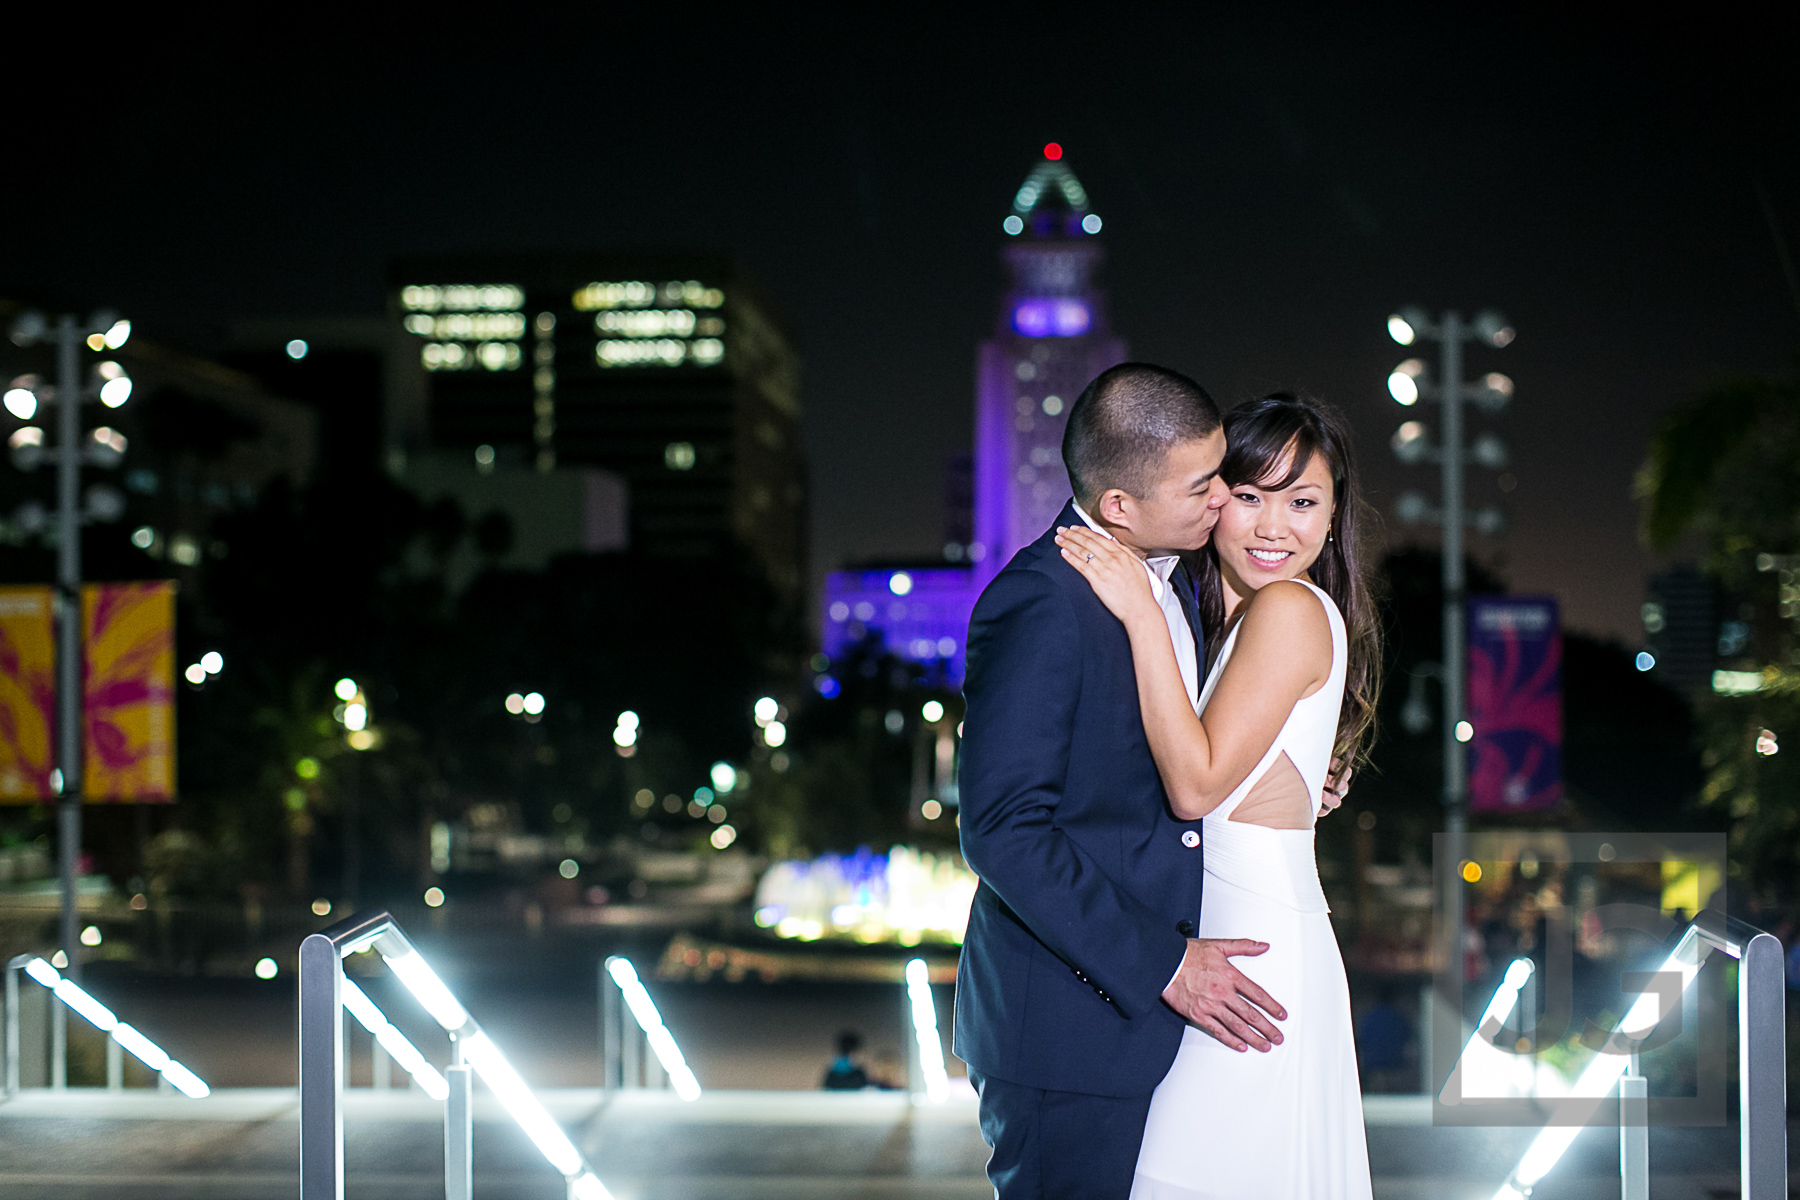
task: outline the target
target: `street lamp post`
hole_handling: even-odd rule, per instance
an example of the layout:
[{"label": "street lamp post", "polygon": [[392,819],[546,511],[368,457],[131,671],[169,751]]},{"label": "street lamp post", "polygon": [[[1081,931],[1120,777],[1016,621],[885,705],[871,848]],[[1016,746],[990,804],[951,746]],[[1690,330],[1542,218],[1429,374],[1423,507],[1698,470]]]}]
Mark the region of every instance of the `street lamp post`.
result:
[{"label": "street lamp post", "polygon": [[[51,782],[57,794],[60,892],[60,943],[66,961],[65,974],[77,981],[81,975],[77,885],[82,833],[83,780],[81,598],[81,527],[86,521],[118,519],[123,507],[116,493],[96,489],[84,507],[79,489],[82,462],[115,467],[123,456],[125,438],[103,428],[91,449],[82,443],[81,403],[94,398],[115,409],[130,395],[130,381],[121,368],[98,372],[92,386],[83,378],[80,353],[84,343],[95,352],[121,347],[130,336],[130,323],[104,311],[84,320],[68,313],[57,317],[53,328],[42,314],[29,310],[14,322],[10,338],[21,347],[54,339],[57,370],[55,390],[47,393],[29,377],[21,377],[8,392],[8,411],[28,420],[40,401],[53,400],[57,407],[56,449],[46,456],[39,441],[13,440],[14,463],[28,471],[49,457],[55,462],[57,571],[55,602],[57,705],[55,724],[55,768]],[[66,1027],[63,1006],[55,1006],[53,1081],[66,1083]],[[29,401],[15,400],[13,392],[29,392]]]},{"label": "street lamp post", "polygon": [[[1391,445],[1403,463],[1438,462],[1442,473],[1442,499],[1438,506],[1412,491],[1399,497],[1399,515],[1405,523],[1442,525],[1442,743],[1444,762],[1443,805],[1449,867],[1445,901],[1450,937],[1446,950],[1452,956],[1460,953],[1464,908],[1462,869],[1467,825],[1467,744],[1473,732],[1465,717],[1466,626],[1464,528],[1497,534],[1504,529],[1504,512],[1492,506],[1469,512],[1464,501],[1464,469],[1467,459],[1497,469],[1506,465],[1506,448],[1490,433],[1468,443],[1464,431],[1465,401],[1495,413],[1506,405],[1513,390],[1510,378],[1491,372],[1474,384],[1463,382],[1463,344],[1480,341],[1499,348],[1510,344],[1516,333],[1497,312],[1484,311],[1468,322],[1457,311],[1447,311],[1434,322],[1420,309],[1410,308],[1387,319],[1390,337],[1407,347],[1422,339],[1436,341],[1440,349],[1438,379],[1432,380],[1424,361],[1416,358],[1402,363],[1388,377],[1389,392],[1398,404],[1411,408],[1422,399],[1439,401],[1442,417],[1439,445],[1433,447],[1422,422],[1407,420],[1395,434]],[[1454,956],[1444,966],[1455,968]]]}]

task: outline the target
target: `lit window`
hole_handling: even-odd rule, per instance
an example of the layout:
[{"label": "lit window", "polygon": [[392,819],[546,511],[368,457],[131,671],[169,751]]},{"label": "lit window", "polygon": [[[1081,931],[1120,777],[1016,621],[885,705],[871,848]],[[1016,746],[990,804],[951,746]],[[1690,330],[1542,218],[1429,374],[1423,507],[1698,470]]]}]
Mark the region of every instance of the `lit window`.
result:
[{"label": "lit window", "polygon": [[522,350],[517,343],[485,342],[476,347],[475,356],[487,370],[493,371],[518,369],[522,362]]},{"label": "lit window", "polygon": [[651,283],[638,281],[600,282],[591,283],[575,292],[571,302],[575,309],[582,311],[648,306],[653,301],[657,291]]},{"label": "lit window", "polygon": [[595,352],[597,364],[604,368],[624,366],[678,366],[686,359],[687,343],[673,339],[640,340],[642,341],[606,339],[597,342]]},{"label": "lit window", "polygon": [[1086,333],[1091,326],[1091,313],[1085,301],[1067,298],[1029,298],[1014,306],[1013,323],[1016,332],[1026,337],[1075,337]]},{"label": "lit window", "polygon": [[595,333],[602,335],[612,335],[637,338],[652,338],[669,336],[688,337],[695,332],[696,317],[692,309],[670,310],[637,310],[600,312],[595,319]]},{"label": "lit window", "polygon": [[523,289],[514,285],[415,285],[403,287],[401,291],[402,306],[410,312],[436,312],[446,310],[491,310],[520,308],[524,300]]}]

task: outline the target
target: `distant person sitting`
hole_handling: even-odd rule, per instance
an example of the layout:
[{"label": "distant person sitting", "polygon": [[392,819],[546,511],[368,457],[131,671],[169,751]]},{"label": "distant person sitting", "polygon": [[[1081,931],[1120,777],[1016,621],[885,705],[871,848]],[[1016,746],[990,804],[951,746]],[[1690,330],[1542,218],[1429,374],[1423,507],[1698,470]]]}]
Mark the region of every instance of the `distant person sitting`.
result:
[{"label": "distant person sitting", "polygon": [[1357,1033],[1358,1060],[1363,1074],[1364,1090],[1375,1092],[1391,1091],[1404,1086],[1402,1078],[1408,1071],[1406,1051],[1411,1037],[1410,1021],[1395,1000],[1392,987],[1385,985],[1380,989],[1378,1003],[1363,1014]]},{"label": "distant person sitting", "polygon": [[832,1062],[824,1076],[821,1087],[826,1090],[860,1090],[870,1085],[868,1075],[856,1058],[864,1040],[853,1030],[845,1030],[837,1036],[838,1057]]}]

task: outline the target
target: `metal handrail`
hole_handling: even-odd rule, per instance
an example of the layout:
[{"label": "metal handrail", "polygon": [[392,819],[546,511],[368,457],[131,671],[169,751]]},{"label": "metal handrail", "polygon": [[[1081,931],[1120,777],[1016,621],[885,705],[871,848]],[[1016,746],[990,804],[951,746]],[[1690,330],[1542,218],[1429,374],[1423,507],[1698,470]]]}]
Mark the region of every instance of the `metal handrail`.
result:
[{"label": "metal handrail", "polygon": [[389,912],[369,909],[303,939],[299,956],[300,1163],[302,1200],[342,1200],[344,1193],[342,1064],[344,957],[370,948],[379,952],[394,975],[452,1038],[455,1061],[447,1073],[446,1130],[446,1192],[450,1200],[468,1200],[470,1184],[470,1071],[478,1072],[524,1132],[565,1180],[571,1200],[609,1200],[610,1195],[569,1137],[547,1112],[491,1039],[426,962]]},{"label": "metal handrail", "polygon": [[[1684,929],[1658,972],[1678,971],[1684,992],[1715,950],[1740,961],[1737,983],[1739,1021],[1740,1169],[1743,1200],[1786,1200],[1788,1193],[1785,1032],[1785,976],[1782,944],[1771,934],[1721,911],[1703,910]],[[1622,1200],[1648,1200],[1647,1105],[1645,1082],[1636,1070],[1637,1050],[1653,1035],[1667,1013],[1649,1011],[1656,994],[1645,991],[1618,1022],[1607,1042],[1613,1051],[1590,1065],[1576,1085],[1576,1098],[1598,1104],[1617,1084],[1620,1096]],[[1549,1172],[1583,1125],[1551,1125],[1540,1131],[1494,1200],[1521,1200]]]},{"label": "metal handrail", "polygon": [[[19,974],[23,973],[45,988],[63,1007],[75,1011],[107,1036],[107,1090],[116,1091],[123,1089],[123,1052],[127,1051],[158,1075],[160,1085],[171,1086],[189,1098],[204,1098],[211,1091],[201,1078],[109,1009],[71,979],[64,977],[49,961],[32,954],[21,954],[4,963],[4,1081],[0,1093],[7,1099],[21,1091],[21,1056]],[[63,1074],[53,1073],[52,1088],[60,1091],[66,1084]]]}]

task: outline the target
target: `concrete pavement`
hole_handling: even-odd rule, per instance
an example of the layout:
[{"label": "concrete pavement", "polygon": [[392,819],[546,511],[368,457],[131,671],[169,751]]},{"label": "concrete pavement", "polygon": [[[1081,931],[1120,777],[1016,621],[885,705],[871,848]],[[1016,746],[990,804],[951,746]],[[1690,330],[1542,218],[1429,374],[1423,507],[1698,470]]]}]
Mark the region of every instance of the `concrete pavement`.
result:
[{"label": "concrete pavement", "polygon": [[[941,1106],[917,1106],[898,1093],[710,1091],[690,1105],[661,1090],[605,1095],[593,1089],[567,1088],[539,1093],[620,1200],[975,1200],[990,1196],[972,1094],[959,1094]],[[256,1200],[297,1196],[298,1119],[293,1089],[224,1089],[199,1102],[142,1090],[120,1093],[29,1090],[0,1106],[0,1174],[8,1200],[177,1200]],[[1529,1129],[1437,1129],[1422,1098],[1370,1096],[1366,1105],[1378,1200],[1488,1200],[1533,1134]],[[346,1092],[347,1197],[411,1200],[442,1195],[442,1107],[416,1091],[355,1089]],[[559,1179],[488,1094],[477,1089],[476,1195],[497,1200],[557,1200],[564,1193]],[[1736,1187],[1735,1128],[1653,1130],[1652,1163],[1656,1200],[1706,1200]],[[1616,1131],[1590,1129],[1538,1189],[1537,1200],[1586,1200],[1618,1194]]]}]

